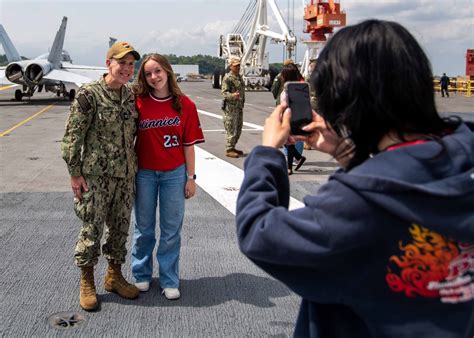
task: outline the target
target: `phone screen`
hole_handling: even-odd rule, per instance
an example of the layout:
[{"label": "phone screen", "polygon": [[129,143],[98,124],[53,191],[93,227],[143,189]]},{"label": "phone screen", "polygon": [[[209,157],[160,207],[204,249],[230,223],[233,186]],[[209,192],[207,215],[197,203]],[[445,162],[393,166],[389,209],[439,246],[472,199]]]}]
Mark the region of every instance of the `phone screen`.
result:
[{"label": "phone screen", "polygon": [[291,135],[306,135],[309,134],[301,129],[301,128],[313,121],[312,120],[312,110],[311,106],[310,97],[309,84],[302,82],[286,82],[285,85],[286,92],[288,105],[291,110]]}]

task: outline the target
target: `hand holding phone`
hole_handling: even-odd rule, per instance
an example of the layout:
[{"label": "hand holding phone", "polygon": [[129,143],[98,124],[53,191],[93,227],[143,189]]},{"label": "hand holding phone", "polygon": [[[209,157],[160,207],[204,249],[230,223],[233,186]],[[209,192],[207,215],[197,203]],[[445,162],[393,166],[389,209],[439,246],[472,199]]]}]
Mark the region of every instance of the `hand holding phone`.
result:
[{"label": "hand holding phone", "polygon": [[265,146],[273,147],[278,149],[288,142],[289,135],[290,129],[290,117],[289,110],[282,105],[278,105],[270,115],[266,118],[262,135],[262,145]]},{"label": "hand holding phone", "polygon": [[285,91],[287,103],[291,111],[291,128],[290,135],[308,135],[309,133],[301,129],[303,127],[308,124],[312,122],[312,110],[311,106],[310,97],[309,85],[304,82],[295,82],[291,81],[285,83]]}]

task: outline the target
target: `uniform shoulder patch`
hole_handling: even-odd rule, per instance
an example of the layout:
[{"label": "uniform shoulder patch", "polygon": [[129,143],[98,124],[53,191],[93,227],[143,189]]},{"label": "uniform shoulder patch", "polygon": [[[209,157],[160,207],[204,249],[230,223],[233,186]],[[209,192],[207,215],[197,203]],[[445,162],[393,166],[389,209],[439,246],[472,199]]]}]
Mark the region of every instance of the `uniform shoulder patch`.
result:
[{"label": "uniform shoulder patch", "polygon": [[77,101],[82,111],[86,112],[92,109],[92,107],[88,99],[87,98],[85,93],[80,93],[77,97]]}]

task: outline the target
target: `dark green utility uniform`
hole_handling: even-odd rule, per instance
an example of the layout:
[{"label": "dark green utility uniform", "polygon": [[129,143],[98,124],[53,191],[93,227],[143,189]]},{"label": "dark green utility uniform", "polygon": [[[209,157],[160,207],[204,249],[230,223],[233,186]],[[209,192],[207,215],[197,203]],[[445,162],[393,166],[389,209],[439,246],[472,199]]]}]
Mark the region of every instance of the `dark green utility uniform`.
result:
[{"label": "dark green utility uniform", "polygon": [[[243,79],[240,75],[235,75],[231,72],[228,72],[223,79],[221,89],[221,93],[225,101],[225,106],[223,110],[223,120],[226,133],[226,151],[234,149],[240,137],[243,124],[243,111],[245,100],[245,87]],[[236,92],[240,92],[240,97],[236,98],[231,95]]]},{"label": "dark green utility uniform", "polygon": [[75,250],[75,259],[78,267],[97,265],[104,225],[106,225],[105,243],[102,248],[103,253],[109,261],[121,264],[125,262],[127,238],[134,195],[134,180],[137,169],[137,163],[134,144],[138,114],[135,107],[134,95],[128,86],[122,86],[120,90],[113,90],[108,87],[105,80],[101,79],[81,87],[70,109],[70,113],[61,147],[62,156],[66,163],[71,176],[83,176],[89,187],[89,191],[83,193],[81,201],[75,200],[74,207],[76,213],[83,223]]}]

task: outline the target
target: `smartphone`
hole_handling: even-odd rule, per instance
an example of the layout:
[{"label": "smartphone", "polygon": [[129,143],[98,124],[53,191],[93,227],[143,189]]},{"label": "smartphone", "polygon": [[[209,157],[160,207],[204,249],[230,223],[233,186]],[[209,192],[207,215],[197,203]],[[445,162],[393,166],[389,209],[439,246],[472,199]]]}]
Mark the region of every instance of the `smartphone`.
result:
[{"label": "smartphone", "polygon": [[312,109],[310,100],[310,96],[309,85],[304,82],[295,82],[291,81],[285,83],[285,88],[287,100],[288,105],[291,110],[291,128],[290,135],[305,135],[310,134],[302,129],[301,128],[308,124],[312,122]]}]

